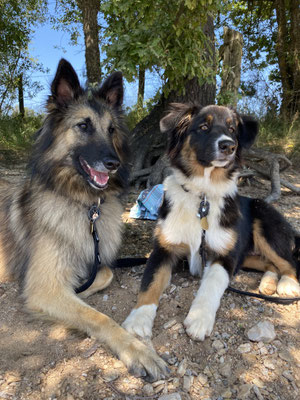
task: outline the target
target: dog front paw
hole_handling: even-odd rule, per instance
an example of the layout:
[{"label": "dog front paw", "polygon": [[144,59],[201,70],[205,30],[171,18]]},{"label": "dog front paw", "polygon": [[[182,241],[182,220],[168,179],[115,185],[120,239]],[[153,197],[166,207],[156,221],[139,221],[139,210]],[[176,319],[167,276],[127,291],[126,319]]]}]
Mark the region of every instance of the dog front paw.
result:
[{"label": "dog front paw", "polygon": [[271,295],[275,293],[277,288],[278,281],[278,277],[277,273],[271,271],[267,271],[263,276],[260,283],[259,288],[260,293],[267,295]]},{"label": "dog front paw", "polygon": [[169,375],[170,371],[165,361],[160,358],[154,351],[135,338],[132,339],[128,346],[124,345],[118,355],[120,359],[126,366],[131,374],[137,377],[143,377],[146,381],[151,382],[158,381],[156,380],[165,379]]},{"label": "dog front paw", "polygon": [[186,329],[187,334],[193,339],[199,341],[204,341],[205,337],[210,335],[213,329],[215,318],[215,313],[208,308],[204,308],[203,306],[192,306],[184,322]]},{"label": "dog front paw", "polygon": [[152,329],[154,320],[156,313],[157,306],[153,304],[149,305],[145,305],[131,311],[131,312],[123,323],[122,325],[130,334],[137,335],[144,338],[147,337],[152,337]]},{"label": "dog front paw", "polygon": [[277,291],[278,295],[286,297],[296,297],[300,296],[300,287],[299,282],[296,281],[296,280],[285,275],[283,275],[279,281],[277,287]]}]

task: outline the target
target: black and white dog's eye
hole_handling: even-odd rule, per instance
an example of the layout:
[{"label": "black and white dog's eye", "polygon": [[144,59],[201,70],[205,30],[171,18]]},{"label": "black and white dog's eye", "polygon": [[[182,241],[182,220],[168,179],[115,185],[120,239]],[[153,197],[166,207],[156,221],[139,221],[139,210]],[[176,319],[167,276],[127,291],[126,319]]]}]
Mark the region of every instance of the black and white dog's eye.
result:
[{"label": "black and white dog's eye", "polygon": [[116,129],[112,126],[111,125],[108,129],[109,134],[113,134],[115,130]]}]

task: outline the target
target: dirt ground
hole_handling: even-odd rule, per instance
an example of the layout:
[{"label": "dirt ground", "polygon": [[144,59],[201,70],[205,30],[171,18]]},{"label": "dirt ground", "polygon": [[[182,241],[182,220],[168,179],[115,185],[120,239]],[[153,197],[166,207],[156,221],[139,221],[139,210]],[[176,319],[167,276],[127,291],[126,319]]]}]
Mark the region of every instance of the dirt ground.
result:
[{"label": "dirt ground", "polygon": [[[167,400],[185,399],[210,400],[235,399],[300,400],[300,302],[288,306],[278,305],[225,292],[212,335],[203,342],[194,342],[186,334],[182,325],[200,282],[189,275],[187,268],[183,264],[173,274],[172,282],[161,300],[153,332],[153,346],[169,363],[171,374],[168,379],[151,384],[128,374],[123,364],[94,339],[82,336],[61,326],[31,319],[24,311],[18,288],[15,283],[0,283],[0,399],[31,400],[47,399],[67,400],[158,399]],[[144,267],[138,267],[128,270],[117,270],[111,287],[87,299],[89,304],[113,317],[117,322],[122,323],[135,303]],[[151,250],[152,232],[156,223],[129,219],[129,210],[137,197],[137,193],[131,192],[123,217],[124,223],[124,241],[120,256],[147,256]],[[281,199],[274,205],[282,211],[292,225],[300,231],[300,198],[283,189]],[[246,335],[247,330],[258,322],[267,320],[275,326],[276,338],[270,343],[250,342]],[[256,273],[242,272],[234,279],[233,286],[257,292],[260,275]],[[269,183],[256,181],[250,186],[241,187],[242,193],[257,197],[266,197]],[[0,168],[0,175],[15,182],[23,172],[23,166],[14,169]],[[285,172],[284,177],[299,186],[299,170],[291,169]]]}]

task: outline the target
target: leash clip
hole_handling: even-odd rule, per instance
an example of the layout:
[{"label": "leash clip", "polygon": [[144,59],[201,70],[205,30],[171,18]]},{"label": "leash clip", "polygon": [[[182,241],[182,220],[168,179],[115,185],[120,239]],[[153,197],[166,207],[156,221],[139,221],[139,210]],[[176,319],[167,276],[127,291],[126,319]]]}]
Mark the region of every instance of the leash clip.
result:
[{"label": "leash clip", "polygon": [[88,211],[88,218],[90,222],[90,229],[91,235],[94,231],[94,224],[99,217],[100,217],[101,213],[99,206],[100,205],[100,201],[98,201],[98,204],[93,204]]},{"label": "leash clip", "polygon": [[205,195],[204,198],[201,200],[197,215],[198,218],[200,218],[201,224],[202,229],[205,231],[208,229],[208,225],[207,216],[209,212],[210,207],[210,203],[207,200]]}]

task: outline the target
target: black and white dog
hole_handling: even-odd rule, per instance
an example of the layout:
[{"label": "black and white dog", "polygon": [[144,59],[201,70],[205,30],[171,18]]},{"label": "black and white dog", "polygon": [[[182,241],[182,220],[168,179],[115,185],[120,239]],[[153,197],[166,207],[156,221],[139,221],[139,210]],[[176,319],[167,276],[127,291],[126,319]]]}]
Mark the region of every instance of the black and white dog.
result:
[{"label": "black and white dog", "polygon": [[207,261],[200,287],[184,323],[188,334],[195,340],[202,340],[211,334],[221,298],[229,284],[230,276],[242,266],[256,269],[264,272],[259,288],[262,293],[272,294],[276,291],[280,296],[300,296],[300,286],[296,276],[299,271],[299,261],[296,256],[299,252],[300,240],[285,219],[272,207],[260,199],[253,199],[240,196],[237,189],[238,172],[241,162],[241,152],[243,148],[249,148],[253,143],[258,132],[258,123],[250,116],[240,116],[234,111],[226,107],[212,105],[204,107],[186,104],[173,104],[168,113],[160,122],[160,129],[169,135],[168,155],[174,172],[164,181],[165,195],[155,232],[154,248],[146,266],[136,307],[131,312],[122,325],[130,332],[142,336],[150,336],[160,296],[170,281],[172,268],[180,258],[187,257],[191,274],[200,276],[202,268],[199,250],[205,232],[205,251],[207,255]]}]

